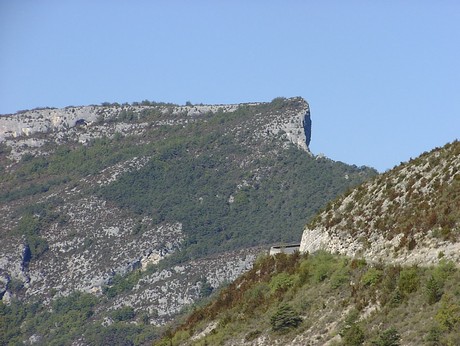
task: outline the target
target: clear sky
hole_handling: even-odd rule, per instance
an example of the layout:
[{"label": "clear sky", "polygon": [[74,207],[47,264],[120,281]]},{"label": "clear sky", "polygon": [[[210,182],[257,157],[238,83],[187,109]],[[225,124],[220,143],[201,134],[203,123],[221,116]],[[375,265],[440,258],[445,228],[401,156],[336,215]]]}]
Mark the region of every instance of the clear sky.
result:
[{"label": "clear sky", "polygon": [[0,0],[0,115],[43,106],[61,107],[79,105],[148,100],[178,103],[235,103],[255,101],[269,101],[278,96],[302,96],[310,103],[313,126],[311,149],[316,154],[323,153],[332,159],[358,165],[368,165],[384,171],[403,161],[460,137],[460,0],[355,1],[233,0],[226,1],[54,0]]}]

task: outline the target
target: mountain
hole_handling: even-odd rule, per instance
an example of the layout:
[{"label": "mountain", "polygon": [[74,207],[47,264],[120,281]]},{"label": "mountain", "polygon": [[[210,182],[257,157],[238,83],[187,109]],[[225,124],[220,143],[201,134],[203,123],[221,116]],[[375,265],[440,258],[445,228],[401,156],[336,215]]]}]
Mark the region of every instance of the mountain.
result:
[{"label": "mountain", "polygon": [[326,203],[350,188],[376,175],[373,169],[349,165],[313,155],[309,149],[312,128],[309,107],[305,99],[297,98],[276,98],[272,102],[231,105],[176,105],[146,101],[130,104],[104,104],[60,109],[43,108],[0,116],[0,287],[1,341],[47,344],[101,344],[115,340],[121,344],[147,344],[158,336],[160,326],[185,312],[191,305],[251,268],[257,256],[274,243],[299,242],[305,223]]},{"label": "mountain", "polygon": [[220,292],[206,305],[197,309],[173,332],[165,335],[158,345],[390,345],[460,345],[460,231],[460,142],[455,141],[401,165],[349,191],[330,203],[306,227],[302,238],[301,251],[293,255],[280,254],[258,258],[253,267]]}]

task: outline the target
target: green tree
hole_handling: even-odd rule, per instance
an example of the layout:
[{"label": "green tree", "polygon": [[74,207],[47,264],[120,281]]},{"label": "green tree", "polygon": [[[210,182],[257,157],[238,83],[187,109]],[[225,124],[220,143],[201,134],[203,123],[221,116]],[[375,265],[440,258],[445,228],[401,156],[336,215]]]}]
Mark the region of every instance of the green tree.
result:
[{"label": "green tree", "polygon": [[302,321],[298,313],[290,306],[286,304],[282,304],[275,313],[275,314],[271,316],[270,321],[273,331],[279,332],[283,332],[288,330],[294,328],[298,327]]},{"label": "green tree", "polygon": [[433,304],[437,302],[441,299],[443,293],[442,284],[439,280],[432,275],[431,276],[430,278],[426,284],[426,293],[427,299],[429,304]]}]

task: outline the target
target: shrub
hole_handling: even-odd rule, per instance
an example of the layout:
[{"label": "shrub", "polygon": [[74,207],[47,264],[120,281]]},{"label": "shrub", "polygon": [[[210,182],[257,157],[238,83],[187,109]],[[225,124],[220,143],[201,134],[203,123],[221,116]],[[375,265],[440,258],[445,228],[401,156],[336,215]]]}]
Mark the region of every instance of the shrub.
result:
[{"label": "shrub", "polygon": [[305,260],[300,263],[298,271],[299,278],[298,282],[300,286],[304,285],[305,284],[309,281],[311,274],[311,268],[310,259]]},{"label": "shrub", "polygon": [[396,329],[392,327],[392,328],[388,329],[379,335],[379,336],[376,340],[372,341],[372,345],[377,346],[399,346],[400,344],[400,336]]},{"label": "shrub", "polygon": [[45,238],[41,237],[40,232],[43,227],[50,219],[52,220],[54,216],[49,214],[45,207],[38,205],[35,211],[44,214],[41,216],[32,215],[32,210],[25,213],[21,218],[15,232],[25,237],[26,249],[25,260],[26,262],[37,259],[49,249],[48,241]]},{"label": "shrub", "polygon": [[358,259],[354,258],[352,260],[350,264],[351,269],[357,269],[365,267],[367,264],[366,260],[361,258]]},{"label": "shrub", "polygon": [[111,325],[106,327],[99,325],[90,329],[85,335],[85,338],[88,344],[95,345],[127,346],[134,346],[135,343],[133,341],[134,337],[139,334],[139,330],[137,326],[126,324],[115,323]]},{"label": "shrub", "polygon": [[19,293],[24,287],[24,283],[20,280],[15,278],[11,278],[7,286],[9,291],[13,292],[14,293]]},{"label": "shrub", "polygon": [[335,289],[340,287],[350,281],[350,271],[348,267],[347,266],[343,266],[339,268],[331,275],[331,287]]},{"label": "shrub", "polygon": [[343,338],[344,345],[348,345],[352,346],[357,345],[361,345],[364,341],[365,337],[364,332],[361,327],[357,322],[359,318],[359,314],[357,310],[353,308],[345,318],[345,323],[344,327],[340,330],[339,335]]},{"label": "shrub", "polygon": [[418,271],[416,267],[410,267],[412,268],[403,269],[400,273],[398,286],[401,292],[407,294],[417,291],[419,284],[420,279],[419,276]]},{"label": "shrub", "polygon": [[346,325],[342,330],[339,335],[343,338],[344,345],[354,346],[358,346],[363,344],[365,339],[364,331],[362,329],[357,323],[351,323],[353,324]]},{"label": "shrub", "polygon": [[206,277],[205,277],[200,280],[200,287],[199,296],[200,298],[204,298],[208,297],[212,294],[213,290],[213,288],[209,282],[207,281]]},{"label": "shrub", "polygon": [[283,272],[279,274],[278,274],[272,278],[269,284],[270,290],[272,294],[281,294],[285,292],[291,287],[294,285],[294,281],[295,281],[293,276]]},{"label": "shrub", "polygon": [[110,280],[110,286],[104,286],[101,291],[109,298],[113,298],[119,294],[126,291],[131,290],[137,283],[142,276],[142,272],[139,270],[134,270],[124,276],[117,274]]},{"label": "shrub", "polygon": [[57,314],[63,315],[68,313],[72,311],[77,311],[84,312],[83,316],[84,315],[91,316],[93,307],[97,304],[97,298],[90,294],[77,291],[66,297],[60,297],[53,302],[52,305],[53,311]]},{"label": "shrub", "polygon": [[380,280],[382,276],[382,271],[377,269],[373,267],[370,267],[367,272],[362,276],[361,281],[362,282],[364,286],[373,286],[377,284]]},{"label": "shrub", "polygon": [[265,283],[257,283],[251,288],[246,291],[244,295],[245,309],[247,312],[253,311],[264,303],[269,291],[269,286]]},{"label": "shrub", "polygon": [[399,289],[398,290],[397,288],[391,296],[389,302],[390,307],[395,307],[399,305],[403,300],[404,297]]},{"label": "shrub", "polygon": [[441,306],[436,315],[435,318],[440,325],[441,329],[449,332],[456,329],[460,327],[460,306],[455,302],[451,296],[444,296],[441,300]]},{"label": "shrub", "polygon": [[444,259],[441,259],[438,266],[436,267],[434,272],[434,276],[443,282],[444,281],[457,270],[455,265],[452,261],[448,261]]},{"label": "shrub", "polygon": [[253,340],[260,336],[262,333],[261,331],[256,329],[248,333],[245,337],[245,341],[248,342]]},{"label": "shrub", "polygon": [[302,320],[298,314],[292,307],[286,304],[282,304],[275,313],[275,314],[271,316],[270,321],[273,331],[279,332],[283,332],[288,330],[294,328],[298,327],[302,321]]},{"label": "shrub", "polygon": [[429,331],[424,340],[428,342],[428,345],[433,345],[433,346],[441,344],[440,343],[441,335],[442,333],[439,327],[437,326],[433,326]]},{"label": "shrub", "polygon": [[49,248],[48,242],[43,238],[37,235],[27,235],[26,238],[27,245],[30,252],[31,259],[36,259],[46,252]]},{"label": "shrub", "polygon": [[381,295],[380,299],[383,305],[391,301],[397,287],[397,282],[399,278],[399,274],[401,269],[400,267],[390,266],[385,269],[384,274],[382,278],[382,282],[381,286],[382,288]]},{"label": "shrub", "polygon": [[313,258],[312,271],[312,277],[315,282],[321,282],[328,278],[334,272],[335,266],[335,260],[334,256],[329,253],[323,251],[319,251]]},{"label": "shrub", "polygon": [[178,345],[185,342],[186,340],[190,339],[190,335],[188,331],[180,330],[174,334],[174,335],[172,339],[172,344],[174,345]]}]

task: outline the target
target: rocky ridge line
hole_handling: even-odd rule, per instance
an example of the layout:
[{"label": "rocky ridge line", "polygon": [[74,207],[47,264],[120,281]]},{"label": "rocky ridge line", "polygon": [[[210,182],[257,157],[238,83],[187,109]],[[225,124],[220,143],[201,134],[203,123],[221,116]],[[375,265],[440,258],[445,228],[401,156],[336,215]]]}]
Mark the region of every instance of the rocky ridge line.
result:
[{"label": "rocky ridge line", "polygon": [[[48,108],[29,110],[14,114],[0,115],[0,144],[4,144],[12,150],[8,157],[15,162],[19,161],[25,154],[39,155],[44,153],[40,149],[48,143],[64,143],[68,140],[85,144],[94,139],[106,136],[110,138],[116,135],[141,135],[150,127],[169,125],[184,125],[198,121],[205,121],[207,115],[219,112],[230,113],[234,112],[240,107],[249,107],[264,104],[262,103],[248,103],[246,104],[212,105],[189,105],[185,106],[171,105],[145,105],[87,106],[59,108]],[[308,146],[311,138],[311,124],[309,106],[307,102],[298,96],[287,100],[301,104],[300,110],[294,113],[285,112],[265,120],[266,122],[260,125],[260,130],[254,137],[265,137],[281,134],[285,136],[287,142],[291,142],[306,152],[310,153]],[[148,112],[157,112],[159,119],[142,122],[142,115]],[[128,114],[135,122],[117,118],[123,114]]]}]

